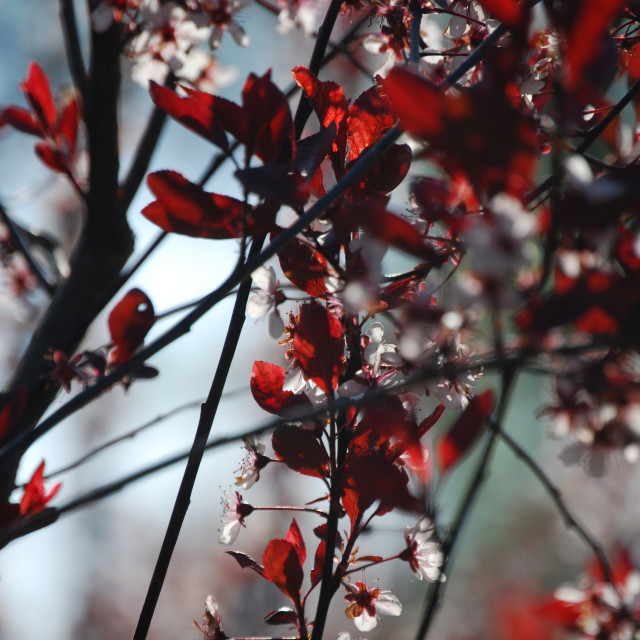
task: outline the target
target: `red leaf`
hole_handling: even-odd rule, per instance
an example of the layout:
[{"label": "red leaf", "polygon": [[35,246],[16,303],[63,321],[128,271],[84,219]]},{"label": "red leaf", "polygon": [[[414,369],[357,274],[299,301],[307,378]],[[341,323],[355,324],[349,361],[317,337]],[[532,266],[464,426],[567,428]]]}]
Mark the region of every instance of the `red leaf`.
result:
[{"label": "red leaf", "polygon": [[342,480],[342,504],[351,522],[352,530],[357,519],[361,517],[368,508],[377,503],[376,515],[382,515],[396,508],[414,512],[421,512],[424,508],[420,500],[410,494],[408,488],[408,477],[404,471],[390,460],[380,455],[374,450],[370,450],[351,455],[347,459]]},{"label": "red leaf", "polygon": [[424,271],[390,283],[390,284],[380,289],[379,294],[379,302],[383,304],[385,310],[393,310],[412,300],[417,292],[420,285],[424,280],[425,272],[429,271],[430,267],[426,265]]},{"label": "red leaf", "polygon": [[143,209],[143,215],[164,230],[193,237],[216,239],[226,239],[237,237],[239,233],[238,229],[242,215],[243,203],[231,197],[207,192],[175,171],[161,171],[150,174],[147,178],[148,186],[158,199]]},{"label": "red leaf", "polygon": [[413,465],[418,469],[425,468],[419,430],[414,418],[404,407],[400,398],[393,396],[382,399],[366,407],[362,419],[355,429],[354,441],[366,442],[366,448],[375,447],[394,439],[397,445],[395,449],[398,456],[406,451]]},{"label": "red leaf", "polygon": [[[355,203],[372,197],[383,196],[391,192],[400,184],[407,174],[411,165],[412,157],[411,148],[407,145],[393,145],[375,165],[349,190],[349,195]],[[368,153],[369,147],[362,152],[362,157]],[[348,164],[347,170],[351,168],[352,164]]]},{"label": "red leaf", "polygon": [[33,61],[29,66],[26,79],[19,85],[30,105],[46,131],[50,132],[54,130],[56,118],[56,108],[47,77],[41,67]]},{"label": "red leaf", "polygon": [[622,9],[625,0],[582,0],[578,5],[578,12],[574,19],[570,32],[567,36],[566,52],[564,61],[566,72],[565,87],[570,91],[576,89],[583,77],[583,71],[594,60],[594,56],[598,55],[599,45],[606,33],[609,25]]},{"label": "red leaf", "polygon": [[272,625],[284,625],[284,624],[296,626],[298,622],[297,614],[290,608],[282,607],[282,608],[269,612],[264,618],[264,623]]},{"label": "red leaf", "polygon": [[458,419],[444,437],[439,442],[437,446],[437,452],[442,473],[448,472],[471,448],[482,432],[485,420],[489,417],[492,411],[494,402],[494,392],[489,389],[470,400],[469,404]]},{"label": "red leaf", "polygon": [[293,164],[300,174],[310,181],[318,170],[322,162],[327,156],[331,150],[333,141],[336,135],[336,125],[332,122],[327,127],[323,127],[319,132],[296,142],[296,149]]},{"label": "red leaf", "polygon": [[227,551],[226,553],[235,559],[241,568],[249,568],[253,570],[263,577],[266,577],[265,574],[264,568],[260,565],[253,559],[245,553],[236,551]]},{"label": "red leaf", "polygon": [[608,335],[615,336],[619,334],[620,329],[618,323],[614,317],[605,311],[602,307],[596,306],[592,306],[581,316],[573,323],[577,330],[595,335]]},{"label": "red leaf", "polygon": [[253,366],[250,384],[251,392],[255,400],[262,409],[270,413],[286,417],[290,417],[301,411],[313,408],[305,394],[295,394],[290,391],[284,391],[283,387],[285,379],[285,369],[276,365],[261,361],[256,361]]},{"label": "red leaf", "polygon": [[316,301],[301,306],[299,324],[295,331],[293,346],[296,359],[306,378],[314,381],[325,393],[329,394],[337,387],[343,367],[343,360],[344,346],[342,334],[342,326],[340,320],[331,314],[320,304]]},{"label": "red leaf", "polygon": [[364,92],[358,97],[349,111],[348,126],[349,162],[355,160],[362,152],[380,139],[394,124],[394,118],[390,111],[390,105],[380,86],[373,86]]},{"label": "red leaf", "polygon": [[110,356],[110,364],[121,364],[129,359],[143,342],[145,337],[155,320],[154,310],[151,301],[145,293],[138,289],[131,289],[109,314],[108,323],[114,348]]},{"label": "red leaf", "polygon": [[35,144],[35,151],[37,155],[46,166],[55,171],[61,173],[69,172],[67,160],[58,150],[46,142],[45,142]]},{"label": "red leaf", "polygon": [[327,262],[323,255],[313,249],[308,245],[294,238],[285,248],[277,254],[284,274],[294,285],[314,298],[321,298],[325,296],[327,291],[324,279],[327,275]]},{"label": "red leaf", "polygon": [[310,190],[304,177],[289,164],[270,164],[236,171],[235,175],[247,190],[265,197],[272,198],[285,205],[295,208],[303,206],[309,198]]},{"label": "red leaf", "polygon": [[277,457],[291,469],[301,474],[321,478],[328,477],[330,464],[329,456],[321,442],[309,431],[294,425],[282,425],[276,428],[272,437],[273,450]]},{"label": "red leaf", "polygon": [[427,245],[416,228],[407,221],[387,211],[385,205],[378,201],[369,201],[364,204],[351,210],[344,217],[345,222],[350,221],[384,242],[430,263],[431,264],[440,265],[446,262],[446,256],[437,253],[431,246]]},{"label": "red leaf", "polygon": [[150,86],[150,92],[154,103],[182,125],[216,145],[224,151],[228,151],[229,147],[227,137],[212,107],[212,100],[218,99],[205,93],[191,89],[185,97],[180,96],[170,89],[151,81]]},{"label": "red leaf", "polygon": [[300,590],[303,578],[303,572],[296,547],[286,539],[273,539],[269,543],[262,557],[265,578],[272,582],[296,604],[300,602]]},{"label": "red leaf", "polygon": [[2,117],[9,125],[22,132],[39,137],[43,137],[45,133],[42,126],[31,111],[15,106],[10,106],[2,111]]},{"label": "red leaf", "polygon": [[267,71],[263,76],[249,75],[242,93],[243,109],[247,122],[247,137],[245,142],[247,149],[247,159],[255,153],[264,163],[289,162],[293,156],[294,127],[287,97],[270,79],[271,72]]},{"label": "red leaf", "polygon": [[322,126],[327,128],[333,122],[337,128],[337,135],[333,145],[333,152],[343,156],[346,145],[347,133],[344,120],[348,109],[348,102],[342,89],[337,83],[331,81],[321,82],[313,72],[302,66],[298,66],[293,69],[292,73],[297,84],[302,88],[313,108]]},{"label": "red leaf", "polygon": [[484,8],[490,12],[508,28],[522,30],[525,26],[527,15],[526,7],[527,3],[526,1],[519,4],[514,0],[479,0],[479,4]]},{"label": "red leaf", "polygon": [[407,132],[420,137],[428,138],[442,133],[444,126],[445,104],[445,96],[439,89],[423,77],[401,67],[395,67],[389,73],[384,81],[384,88],[391,103],[394,113],[399,117],[401,125]]},{"label": "red leaf", "polygon": [[299,559],[301,565],[303,565],[306,559],[306,546],[299,527],[294,517],[293,518],[289,529],[284,539],[293,544],[297,551]]},{"label": "red leaf", "polygon": [[242,107],[229,100],[198,91],[185,86],[183,86],[184,91],[190,96],[194,96],[206,107],[212,111],[219,120],[224,130],[233,135],[236,140],[242,144],[246,144],[247,139],[248,127],[247,115],[244,111]]},{"label": "red leaf", "polygon": [[514,108],[503,87],[495,85],[491,77],[456,95],[445,95],[420,75],[403,68],[395,68],[389,74],[384,85],[394,110],[405,130],[430,142],[430,151],[451,175],[462,171],[473,184],[487,191],[488,196],[503,191],[520,193],[530,184],[539,153],[539,146],[535,128],[529,120]]},{"label": "red leaf", "polygon": [[20,515],[26,516],[30,516],[43,510],[48,502],[55,496],[61,487],[61,483],[56,484],[47,494],[44,485],[44,481],[43,477],[44,473],[45,462],[42,461],[24,489],[24,494],[20,503]]},{"label": "red leaf", "polygon": [[57,128],[58,137],[63,139],[63,147],[66,151],[67,158],[72,158],[75,153],[80,112],[77,99],[74,96],[64,107],[58,119]]}]

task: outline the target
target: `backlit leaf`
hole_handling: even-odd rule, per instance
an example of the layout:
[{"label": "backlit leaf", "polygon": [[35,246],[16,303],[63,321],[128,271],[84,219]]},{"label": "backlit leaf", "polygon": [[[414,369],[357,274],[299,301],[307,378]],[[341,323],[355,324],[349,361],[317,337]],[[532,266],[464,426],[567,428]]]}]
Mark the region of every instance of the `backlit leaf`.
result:
[{"label": "backlit leaf", "polygon": [[494,394],[491,388],[471,399],[468,405],[455,423],[438,443],[436,451],[442,473],[448,472],[472,447],[482,433],[485,421],[490,415],[493,409],[494,401]]},{"label": "backlit leaf", "polygon": [[226,239],[238,236],[243,207],[243,203],[231,197],[207,192],[175,171],[158,171],[147,176],[147,184],[158,200],[143,209],[142,214],[163,230],[194,237],[216,239]]},{"label": "backlit leaf", "polygon": [[258,405],[267,412],[285,417],[295,415],[296,410],[302,411],[313,407],[305,394],[295,394],[290,391],[284,391],[283,386],[285,379],[285,370],[277,365],[261,361],[256,361],[253,366],[250,384],[251,392]]},{"label": "backlit leaf", "polygon": [[301,474],[319,478],[328,477],[330,462],[329,457],[323,445],[311,432],[301,427],[293,425],[280,425],[274,432],[272,439],[273,450],[277,457],[291,469]]}]

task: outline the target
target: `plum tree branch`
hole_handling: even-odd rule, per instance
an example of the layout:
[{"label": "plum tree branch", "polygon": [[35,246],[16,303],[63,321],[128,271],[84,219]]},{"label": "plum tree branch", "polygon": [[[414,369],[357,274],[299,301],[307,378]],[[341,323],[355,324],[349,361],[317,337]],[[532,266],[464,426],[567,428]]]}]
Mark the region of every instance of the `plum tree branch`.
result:
[{"label": "plum tree branch", "polygon": [[[118,206],[117,198],[119,161],[118,148],[118,115],[117,110],[120,80],[118,57],[113,55],[120,33],[119,25],[115,24],[103,33],[92,32],[92,48],[91,71],[85,108],[90,164],[89,189],[86,199],[86,218],[81,235],[70,261],[70,276],[58,289],[42,322],[34,334],[15,372],[4,404],[21,388],[26,395],[26,407],[20,419],[12,427],[7,439],[22,437],[30,433],[57,393],[58,386],[46,377],[50,366],[44,355],[57,349],[67,354],[75,350],[89,325],[101,310],[104,293],[112,287],[133,248],[133,238],[124,213]],[[16,471],[22,451],[15,447],[11,461],[6,460],[0,469],[0,500],[7,500],[14,487]]]},{"label": "plum tree branch", "polygon": [[[201,415],[171,516],[152,576],[134,635],[132,640],[143,640],[147,637],[153,616],[164,582],[169,565],[190,503],[190,499],[204,451],[219,405],[230,368],[237,348],[245,318],[245,311],[251,288],[251,281],[245,280],[240,287],[235,301],[222,351],[207,399],[201,409]],[[259,254],[265,239],[261,238],[253,240],[248,257]]]}]

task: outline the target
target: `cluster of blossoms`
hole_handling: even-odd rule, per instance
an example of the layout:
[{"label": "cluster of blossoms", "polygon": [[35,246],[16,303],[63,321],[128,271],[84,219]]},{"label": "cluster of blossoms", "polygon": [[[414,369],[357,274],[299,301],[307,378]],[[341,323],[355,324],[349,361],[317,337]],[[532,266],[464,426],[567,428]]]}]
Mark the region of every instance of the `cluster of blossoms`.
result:
[{"label": "cluster of blossoms", "polygon": [[620,548],[610,577],[606,579],[600,564],[594,564],[577,585],[569,584],[557,588],[552,597],[539,608],[539,613],[551,622],[569,631],[572,637],[584,640],[632,640],[638,637],[638,629],[640,625],[640,573],[633,563],[627,550]]},{"label": "cluster of blossoms", "polygon": [[238,73],[235,69],[223,67],[207,50],[200,46],[206,43],[212,51],[220,46],[224,32],[228,31],[238,45],[245,47],[249,45],[249,37],[234,16],[249,4],[250,0],[226,0],[177,2],[172,0],[101,0],[92,13],[94,29],[99,32],[108,29],[113,22],[126,22],[130,33],[130,42],[126,51],[135,63],[132,72],[133,79],[146,88],[151,80],[162,84],[170,72],[180,80],[205,91],[213,92],[233,81]]},{"label": "cluster of blossoms", "polygon": [[592,355],[592,359],[570,364],[566,370],[556,376],[555,389],[556,403],[543,409],[541,413],[549,418],[552,435],[557,438],[573,438],[560,455],[567,464],[582,464],[591,475],[601,476],[605,473],[607,458],[613,454],[621,454],[627,462],[633,463],[638,460],[640,449],[640,376],[634,356],[620,352],[607,352]]},{"label": "cluster of blossoms", "polygon": [[[318,78],[316,64],[291,70],[305,101],[296,115],[269,72],[248,75],[238,104],[214,93],[231,75],[211,55],[229,35],[242,48],[250,43],[238,16],[249,0],[103,0],[91,3],[93,31],[118,36],[133,63],[132,78],[147,88],[156,107],[208,142],[236,166],[237,194],[211,192],[170,168],[146,176],[153,199],[140,213],[163,231],[214,241],[235,241],[242,251],[235,285],[252,270],[254,288],[245,311],[250,318],[268,318],[268,333],[283,346],[283,364],[256,361],[249,386],[258,407],[279,419],[269,443],[247,436],[233,494],[224,496],[220,542],[230,546],[257,511],[278,510],[320,520],[312,567],[306,572],[307,542],[295,518],[284,537],[268,540],[260,562],[237,550],[230,557],[278,588],[291,604],[266,614],[265,623],[295,628],[300,640],[321,636],[325,618],[310,619],[306,599],[320,586],[321,612],[340,588],[344,589],[345,613],[360,633],[376,628],[380,614],[400,616],[403,606],[390,591],[375,586],[363,576],[385,561],[405,561],[416,578],[440,584],[457,531],[440,543],[435,472],[442,480],[492,425],[494,438],[505,434],[493,419],[494,391],[480,388],[485,367],[502,372],[504,415],[510,386],[520,365],[553,363],[554,403],[544,408],[554,436],[573,438],[561,455],[568,464],[582,462],[592,475],[603,475],[606,455],[618,451],[630,462],[640,457],[640,408],[637,319],[640,308],[640,252],[637,141],[621,123],[602,138],[611,151],[604,160],[584,156],[609,108],[599,89],[613,78],[606,63],[623,50],[628,80],[640,75],[637,3],[606,2],[543,3],[549,24],[539,31],[530,3],[507,0],[432,2],[347,0],[341,8],[381,26],[378,32],[355,40],[366,50],[385,57],[370,87],[352,99],[338,83]],[[629,561],[610,576],[594,572],[576,587],[558,589],[544,612],[583,638],[625,640],[638,636],[640,577]],[[42,68],[32,65],[21,87],[30,108],[3,108],[0,121],[37,138],[36,152],[47,167],[66,177],[88,205],[91,186],[78,170],[78,132],[84,114],[77,95],[55,101]],[[32,386],[71,388],[74,380],[86,386],[136,359],[157,317],[148,295],[134,288],[110,311],[108,347],[71,355],[47,344],[49,367]],[[319,490],[305,506],[249,504],[245,494],[277,464],[316,482]],[[412,518],[400,550],[391,555],[361,555],[358,546],[384,515],[400,511]],[[305,0],[260,1],[278,15],[280,33],[297,26],[313,33],[320,4]],[[21,505],[11,504],[5,523],[41,512],[58,489],[45,490],[42,465],[29,483]],[[3,226],[0,250],[18,295],[36,287],[37,279],[20,261]],[[217,603],[208,596],[201,631],[206,638],[224,640]],[[425,160],[425,174],[411,177],[409,207],[400,212],[391,195],[408,178],[415,159]],[[17,393],[0,411],[0,424],[13,431],[28,400]],[[384,266],[392,250],[417,260],[410,270],[387,276]],[[269,238],[274,265],[255,266],[244,250],[258,251]],[[553,177],[535,189],[546,156],[553,157]],[[434,444],[429,431],[445,414],[452,422]],[[284,215],[301,220],[311,213],[317,218],[303,227],[283,228]],[[158,373],[142,363],[124,381]],[[467,62],[484,43],[490,51],[478,65]],[[314,116],[313,126],[305,130],[305,105]],[[627,22],[612,34],[610,27],[621,14]],[[326,18],[339,11],[333,1]]]}]

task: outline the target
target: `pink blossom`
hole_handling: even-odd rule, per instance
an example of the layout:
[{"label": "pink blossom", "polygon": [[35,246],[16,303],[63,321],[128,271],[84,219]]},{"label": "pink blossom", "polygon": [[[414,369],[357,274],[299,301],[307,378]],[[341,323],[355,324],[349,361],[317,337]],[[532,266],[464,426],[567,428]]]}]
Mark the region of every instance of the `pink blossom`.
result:
[{"label": "pink blossom", "polygon": [[244,490],[248,489],[259,480],[260,470],[270,462],[269,458],[263,455],[265,450],[265,444],[260,438],[246,437],[244,440],[244,445],[247,451],[247,455],[241,464],[240,470],[240,475],[236,477],[235,484]]},{"label": "pink blossom", "polygon": [[369,589],[365,582],[357,581],[355,586],[345,585],[349,592],[345,596],[345,600],[350,603],[345,610],[347,617],[353,620],[357,630],[364,632],[370,631],[377,626],[378,612],[388,615],[399,616],[402,611],[402,606],[398,599],[391,592],[378,589]]},{"label": "pink blossom", "polygon": [[244,502],[241,495],[236,491],[234,496],[223,496],[222,500],[223,510],[222,518],[223,522],[219,539],[220,542],[227,545],[232,544],[236,539],[241,527],[245,526],[244,519],[253,512],[254,508],[249,504]]},{"label": "pink blossom", "polygon": [[445,581],[445,577],[441,572],[441,568],[444,558],[441,547],[435,536],[435,527],[430,518],[424,515],[414,526],[406,528],[405,537],[407,547],[400,557],[408,562],[412,571],[421,581],[423,577],[430,581]]},{"label": "pink blossom", "polygon": [[277,308],[278,304],[284,301],[284,296],[278,289],[278,284],[273,267],[267,267],[261,266],[252,273],[252,279],[259,290],[248,300],[247,307],[247,315],[252,318],[257,319],[268,315],[269,334],[274,338],[280,337],[284,331],[284,323]]}]

